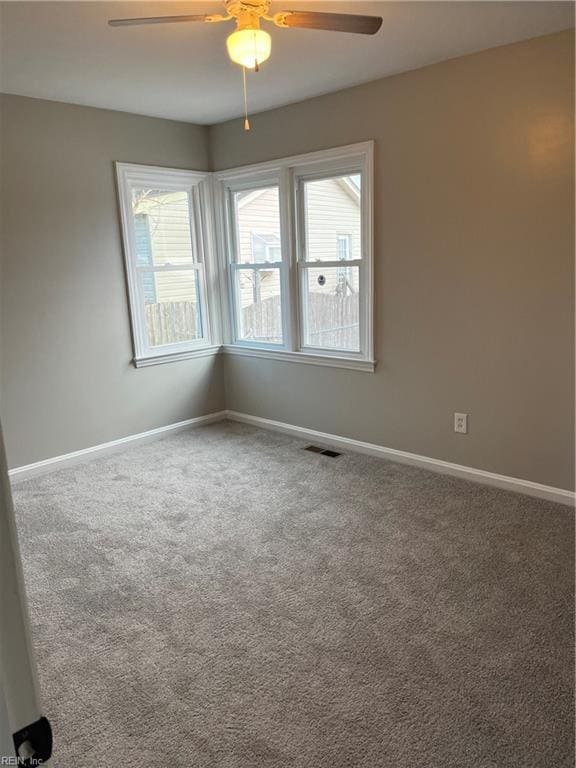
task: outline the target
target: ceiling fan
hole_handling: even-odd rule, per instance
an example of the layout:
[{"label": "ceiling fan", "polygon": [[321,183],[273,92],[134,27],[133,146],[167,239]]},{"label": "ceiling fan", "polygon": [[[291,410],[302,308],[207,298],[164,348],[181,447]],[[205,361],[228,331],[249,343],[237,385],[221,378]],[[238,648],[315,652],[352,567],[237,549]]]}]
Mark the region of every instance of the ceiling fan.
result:
[{"label": "ceiling fan", "polygon": [[305,11],[281,11],[270,15],[270,0],[225,0],[226,15],[218,14],[196,14],[171,16],[113,19],[108,22],[112,27],[152,24],[191,22],[217,23],[235,19],[236,29],[227,39],[227,50],[232,61],[247,69],[258,71],[260,65],[270,57],[271,49],[271,38],[268,32],[260,28],[261,19],[272,22],[277,26],[283,28],[298,28],[372,35],[378,32],[382,24],[382,17],[373,16]]}]

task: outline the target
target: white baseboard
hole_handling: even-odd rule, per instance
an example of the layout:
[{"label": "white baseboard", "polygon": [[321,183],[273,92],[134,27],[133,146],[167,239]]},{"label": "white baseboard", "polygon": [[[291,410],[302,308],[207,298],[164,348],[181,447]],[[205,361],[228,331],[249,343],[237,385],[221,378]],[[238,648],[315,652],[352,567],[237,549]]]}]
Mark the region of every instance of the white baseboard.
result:
[{"label": "white baseboard", "polygon": [[97,445],[9,470],[9,475],[12,481],[22,480],[49,472],[61,469],[84,461],[91,457],[102,456],[119,450],[132,442],[145,442],[161,438],[167,434],[175,432],[224,420],[227,415],[227,411],[220,411],[202,416],[193,418]]},{"label": "white baseboard", "polygon": [[557,488],[534,482],[465,466],[378,445],[335,435],[229,410],[226,413],[229,420],[241,422],[311,440],[322,445],[359,452],[400,463],[404,463],[483,484],[573,506],[575,502],[575,493],[568,490]]},{"label": "white baseboard", "polygon": [[161,427],[41,461],[11,469],[9,475],[12,481],[22,480],[79,463],[92,457],[105,455],[120,450],[130,443],[152,441],[171,433],[228,419],[249,424],[271,430],[278,431],[325,445],[361,453],[415,466],[484,484],[568,505],[574,506],[576,497],[574,492],[537,483],[465,466],[349,438],[229,410],[224,410]]}]

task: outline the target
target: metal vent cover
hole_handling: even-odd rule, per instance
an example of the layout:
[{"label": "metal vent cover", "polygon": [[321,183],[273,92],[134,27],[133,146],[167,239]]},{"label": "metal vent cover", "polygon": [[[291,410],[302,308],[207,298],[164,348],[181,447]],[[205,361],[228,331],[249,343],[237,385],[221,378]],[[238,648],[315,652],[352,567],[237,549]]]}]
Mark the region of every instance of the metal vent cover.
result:
[{"label": "metal vent cover", "polygon": [[304,450],[315,453],[317,453],[333,458],[335,458],[341,455],[341,453],[328,449],[324,449],[318,446],[313,445],[309,445],[304,448]]}]

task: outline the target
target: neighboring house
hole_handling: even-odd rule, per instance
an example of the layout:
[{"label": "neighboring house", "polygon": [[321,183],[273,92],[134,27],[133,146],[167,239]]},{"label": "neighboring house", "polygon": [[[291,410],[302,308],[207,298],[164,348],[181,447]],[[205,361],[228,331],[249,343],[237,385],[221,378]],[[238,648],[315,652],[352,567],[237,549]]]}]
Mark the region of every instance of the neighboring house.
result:
[{"label": "neighboring house", "polygon": [[[190,263],[191,241],[189,205],[187,192],[169,192],[157,190],[134,190],[133,205],[136,234],[136,252],[139,266],[181,265],[186,268]],[[146,302],[150,304],[177,301],[190,301],[195,294],[195,275],[190,271],[189,276],[177,271],[173,273],[145,273],[143,279]]]}]

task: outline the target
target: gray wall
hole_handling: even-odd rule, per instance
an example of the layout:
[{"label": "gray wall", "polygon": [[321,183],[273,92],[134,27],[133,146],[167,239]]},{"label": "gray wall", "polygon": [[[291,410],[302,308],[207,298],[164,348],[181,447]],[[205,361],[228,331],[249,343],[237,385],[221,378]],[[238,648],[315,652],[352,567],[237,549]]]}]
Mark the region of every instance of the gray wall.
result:
[{"label": "gray wall", "polygon": [[[239,357],[225,358],[226,404],[232,409],[565,488],[573,488],[574,364],[573,305],[573,35],[569,32],[494,49],[254,116],[252,133],[244,134],[239,120],[212,127],[210,137],[212,165],[218,169],[375,138],[376,142],[376,331],[377,373],[371,374]],[[453,434],[452,412],[470,412],[469,436]]]},{"label": "gray wall", "polygon": [[[10,466],[17,466],[220,409],[224,407],[562,487],[573,488],[574,362],[573,305],[573,33],[561,33],[458,59],[255,116],[252,133],[244,134],[240,120],[207,128],[126,114],[11,96],[2,97],[3,286],[2,305],[2,414]],[[237,357],[200,359],[135,370],[130,363],[132,352],[112,161],[116,160],[196,169],[229,167],[374,138],[376,144],[376,374]],[[470,412],[470,435],[455,435],[451,429],[454,410]]]},{"label": "gray wall", "polygon": [[1,304],[2,352],[2,417],[10,466],[18,466],[224,408],[221,358],[204,358],[139,369],[131,365],[132,350],[115,187],[113,160],[203,170],[208,166],[207,128],[110,111],[12,96],[2,96],[2,134],[3,292]]}]

